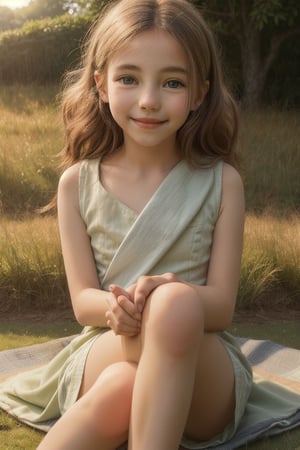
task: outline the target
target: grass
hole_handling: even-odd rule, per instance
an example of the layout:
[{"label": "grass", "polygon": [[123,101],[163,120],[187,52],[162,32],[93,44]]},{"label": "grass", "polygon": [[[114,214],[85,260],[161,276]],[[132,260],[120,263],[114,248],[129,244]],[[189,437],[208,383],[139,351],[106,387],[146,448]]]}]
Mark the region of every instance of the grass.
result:
[{"label": "grass", "polygon": [[[1,213],[0,224],[0,311],[11,310],[45,309],[63,305],[68,294],[66,286],[57,231],[55,217],[42,218],[34,214],[35,209],[47,203],[55,192],[58,179],[56,154],[64,145],[58,110],[57,86],[6,86],[0,88],[0,209]],[[300,166],[300,153],[297,149],[300,136],[299,120],[300,112],[265,110],[254,113],[243,113],[241,142],[247,203],[247,215],[243,261],[238,306],[244,308],[276,306],[299,307],[300,261],[299,217],[300,203],[300,178],[297,173]]]},{"label": "grass", "polygon": [[34,430],[24,426],[18,423],[11,417],[4,413],[0,413],[0,448],[7,450],[31,450],[36,449],[42,438],[43,434]]},{"label": "grass", "polygon": [[49,310],[52,306],[62,307],[68,298],[67,289],[61,253],[56,219],[52,217],[31,217],[23,220],[11,220],[4,218],[0,218],[0,296],[0,311],[10,310],[17,312],[28,309]]},{"label": "grass", "polygon": [[300,289],[300,216],[296,214],[281,216],[266,214],[258,216],[248,212],[246,219],[244,245],[239,295],[239,307],[252,309],[264,304],[274,308],[282,306],[287,307],[299,307]]},{"label": "grass", "polygon": [[299,176],[300,158],[299,146],[300,132],[299,122],[300,116],[300,111],[280,111],[272,109],[267,109],[259,111],[243,113],[242,118],[241,149],[244,171],[247,206],[249,210],[257,212],[299,210],[300,205],[300,180]]},{"label": "grass", "polygon": [[0,345],[0,351],[7,350],[19,347],[43,343],[53,339],[65,336],[69,336],[80,332],[82,328],[76,321],[71,319],[66,321],[59,321],[48,323],[43,321],[35,322],[19,322],[0,323],[0,334],[1,338]]},{"label": "grass", "polygon": [[[63,139],[60,116],[58,108],[58,86],[1,86],[0,91],[0,185],[2,210],[6,215],[17,216],[23,215],[25,211],[33,211],[36,206],[42,205],[50,199],[56,188],[58,175],[55,169],[58,162],[55,155],[60,151],[63,145]],[[272,210],[285,212],[299,210],[300,204],[300,180],[298,173],[300,162],[299,142],[300,138],[299,111],[262,110],[251,113],[242,113],[241,154],[243,162],[247,204],[248,210],[259,213]]]},{"label": "grass", "polygon": [[20,86],[0,87],[0,184],[0,205],[5,215],[22,215],[28,211],[31,212],[48,202],[55,191],[57,180],[57,174],[55,168],[57,164],[55,156],[62,146],[62,134],[59,132],[60,128],[56,103],[56,96],[57,88],[53,86],[46,88],[37,87],[33,88]]},{"label": "grass", "polygon": [[[43,323],[13,322],[4,324],[0,323],[0,350],[7,348],[13,348],[17,346],[28,345],[45,342],[50,339],[77,333],[81,328],[73,321],[62,322],[62,321],[58,323],[53,323],[41,322]],[[271,339],[280,343],[300,349],[300,336],[298,323],[257,324],[251,323],[246,324],[234,323],[230,331],[239,336],[261,339]],[[43,433],[33,430],[17,422],[6,414],[0,412],[0,448],[11,450],[17,450],[21,449],[32,450],[36,448],[42,438]],[[243,446],[240,450],[252,449],[259,450],[269,450],[270,448],[277,450],[296,450],[297,446],[300,441],[300,430],[299,428],[274,438],[267,438],[256,442],[248,446]]]},{"label": "grass", "polygon": [[[34,217],[30,216],[21,220],[14,220],[0,217],[0,311],[24,312],[30,310],[46,311],[52,308],[61,308],[69,306],[68,293],[60,247],[56,217]],[[244,248],[238,302],[238,309],[275,308],[300,308],[300,220],[299,215],[294,214],[287,217],[265,216],[259,216],[249,213],[246,219]]]}]

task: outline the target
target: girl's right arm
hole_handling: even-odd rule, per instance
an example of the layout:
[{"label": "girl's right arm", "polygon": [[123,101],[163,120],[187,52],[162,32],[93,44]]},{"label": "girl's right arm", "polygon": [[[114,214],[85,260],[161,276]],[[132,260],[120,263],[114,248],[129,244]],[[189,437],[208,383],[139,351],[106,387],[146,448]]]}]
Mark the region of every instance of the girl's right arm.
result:
[{"label": "girl's right arm", "polygon": [[80,214],[79,205],[79,194],[78,185],[80,162],[65,170],[59,182],[58,191],[58,219],[62,250],[66,274],[74,313],[76,318],[81,325],[102,326],[107,326],[107,313],[113,311],[115,322],[111,327],[120,334],[129,335],[134,335],[139,332],[140,322],[140,318],[136,313],[135,307],[133,303],[127,304],[125,308],[118,305],[118,297],[112,292],[108,292],[101,289],[99,282],[96,268],[89,238],[87,234],[85,225]]}]

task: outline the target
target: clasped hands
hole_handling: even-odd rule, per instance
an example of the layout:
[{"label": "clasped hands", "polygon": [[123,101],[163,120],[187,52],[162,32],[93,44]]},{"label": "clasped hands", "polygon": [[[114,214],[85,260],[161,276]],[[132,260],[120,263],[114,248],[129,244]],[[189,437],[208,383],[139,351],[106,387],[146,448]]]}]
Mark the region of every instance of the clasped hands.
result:
[{"label": "clasped hands", "polygon": [[141,332],[142,315],[148,297],[154,289],[163,284],[178,281],[177,277],[171,273],[165,273],[165,274],[154,276],[141,276],[136,283],[125,289],[120,286],[113,284],[109,286],[109,294],[107,298],[108,310],[106,313],[106,317],[107,325],[113,330],[116,335],[122,335],[132,337],[137,335]]}]

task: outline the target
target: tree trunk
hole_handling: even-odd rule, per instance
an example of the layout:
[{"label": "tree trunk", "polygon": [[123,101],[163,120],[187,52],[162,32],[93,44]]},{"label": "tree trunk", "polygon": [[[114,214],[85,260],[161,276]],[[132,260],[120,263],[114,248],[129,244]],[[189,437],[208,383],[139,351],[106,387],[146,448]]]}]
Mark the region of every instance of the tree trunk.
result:
[{"label": "tree trunk", "polygon": [[261,98],[265,81],[265,73],[262,67],[260,41],[260,32],[250,24],[245,26],[244,35],[240,37],[243,83],[244,87],[242,99],[242,105],[248,109],[254,109],[258,108],[261,102]]}]

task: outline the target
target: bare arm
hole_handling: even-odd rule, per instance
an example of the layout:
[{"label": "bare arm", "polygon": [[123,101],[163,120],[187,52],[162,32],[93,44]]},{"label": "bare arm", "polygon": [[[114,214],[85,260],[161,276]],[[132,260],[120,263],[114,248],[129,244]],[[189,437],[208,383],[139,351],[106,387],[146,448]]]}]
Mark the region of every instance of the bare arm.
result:
[{"label": "bare arm", "polygon": [[[205,331],[221,331],[227,328],[232,321],[239,281],[243,239],[244,219],[244,192],[242,182],[237,170],[224,163],[222,194],[220,213],[214,232],[207,282],[204,286],[189,284],[198,292],[205,316]],[[156,276],[145,276],[140,278],[135,285],[131,287],[130,293],[139,310],[142,310],[149,294],[159,285],[175,281],[179,281],[175,275],[169,273]]]},{"label": "bare arm", "polygon": [[208,331],[220,331],[226,329],[231,323],[235,307],[237,293],[239,281],[243,241],[244,221],[245,212],[243,183],[237,171],[229,165],[224,163],[222,196],[220,214],[214,232],[207,282],[207,286],[195,286],[203,303],[205,318],[205,329]]},{"label": "bare arm", "polygon": [[[138,333],[140,316],[138,313],[134,319],[136,309],[133,303],[127,304],[126,300],[122,299],[123,306],[125,302],[125,309],[119,306],[118,301],[118,295],[112,292],[107,292],[101,289],[99,282],[89,238],[86,232],[86,228],[80,214],[79,207],[78,180],[80,164],[76,164],[65,171],[60,180],[58,190],[58,219],[62,250],[68,283],[74,313],[79,323],[83,325],[102,326],[107,326],[107,313],[112,310],[114,321],[113,326],[120,320],[125,328],[123,333],[132,335]],[[127,313],[129,309],[131,316]]]}]

